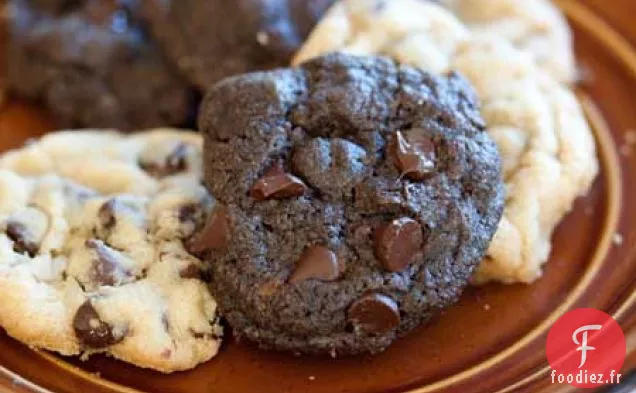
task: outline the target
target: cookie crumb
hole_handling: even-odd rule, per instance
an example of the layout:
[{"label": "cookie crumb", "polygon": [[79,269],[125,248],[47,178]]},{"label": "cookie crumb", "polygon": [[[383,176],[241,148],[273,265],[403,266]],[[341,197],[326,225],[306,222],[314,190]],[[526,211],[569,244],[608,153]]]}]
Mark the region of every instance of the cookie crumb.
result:
[{"label": "cookie crumb", "polygon": [[492,307],[488,304],[484,304],[483,308],[485,311],[489,311],[491,308]]},{"label": "cookie crumb", "polygon": [[263,31],[259,31],[256,36],[256,39],[259,44],[263,46],[267,46],[269,43],[269,36],[267,33]]},{"label": "cookie crumb", "polygon": [[615,233],[613,236],[612,240],[615,245],[622,245],[624,240],[622,235],[618,233]]}]

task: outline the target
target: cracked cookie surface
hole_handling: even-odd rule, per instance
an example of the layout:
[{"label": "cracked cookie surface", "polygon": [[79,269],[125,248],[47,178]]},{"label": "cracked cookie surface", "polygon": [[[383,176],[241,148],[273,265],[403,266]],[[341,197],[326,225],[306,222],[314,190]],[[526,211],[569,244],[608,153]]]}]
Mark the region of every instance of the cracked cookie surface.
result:
[{"label": "cracked cookie surface", "polygon": [[296,57],[295,63],[336,51],[365,55],[384,55],[425,70],[442,73],[452,70],[464,75],[473,85],[481,101],[481,114],[486,122],[488,131],[499,147],[506,186],[506,205],[503,218],[485,259],[474,278],[476,282],[498,281],[508,283],[533,281],[541,276],[543,265],[549,258],[553,230],[572,206],[575,199],[588,191],[598,172],[595,141],[576,96],[564,86],[534,64],[532,56],[516,49],[503,38],[493,34],[474,34],[448,11],[436,4],[414,0],[393,0],[378,8],[375,0],[344,0],[331,8]]},{"label": "cracked cookie surface", "polygon": [[429,319],[433,314],[455,302],[483,256],[498,223],[503,206],[503,189],[496,146],[484,131],[475,95],[465,80],[455,74],[437,76],[382,58],[361,58],[339,54],[318,58],[295,68],[239,76],[221,81],[206,94],[199,121],[206,138],[204,163],[206,184],[220,203],[205,231],[211,240],[207,258],[211,271],[211,289],[235,334],[257,342],[261,347],[304,353],[329,353],[335,355],[382,351],[400,335]]},{"label": "cracked cookie surface", "polygon": [[218,352],[222,336],[215,302],[202,278],[205,272],[202,262],[188,251],[193,235],[204,223],[215,202],[200,183],[201,138],[186,131],[159,130],[126,136],[107,131],[55,133],[0,158],[0,325],[13,337],[31,346],[70,355],[104,353],[138,366],[168,372],[188,369],[208,360]]}]

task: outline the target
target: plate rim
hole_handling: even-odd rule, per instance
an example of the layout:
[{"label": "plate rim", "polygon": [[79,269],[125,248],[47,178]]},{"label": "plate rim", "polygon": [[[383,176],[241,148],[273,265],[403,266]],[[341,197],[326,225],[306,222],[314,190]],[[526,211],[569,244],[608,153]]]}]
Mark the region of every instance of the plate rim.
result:
[{"label": "plate rim", "polygon": [[[404,393],[427,393],[451,387],[474,377],[505,360],[541,337],[557,319],[571,308],[581,297],[600,269],[612,245],[612,237],[619,222],[623,194],[622,169],[616,148],[609,128],[601,112],[590,98],[585,95],[578,96],[594,133],[597,148],[606,176],[605,182],[608,190],[607,212],[603,226],[603,231],[597,247],[585,272],[561,304],[516,342],[479,363],[457,373],[426,385],[404,391]],[[603,42],[632,75],[636,80],[636,49],[613,27],[581,2],[576,0],[553,0],[568,18],[577,22],[577,26]],[[53,354],[45,351],[29,348],[47,361],[78,377],[119,393],[146,393],[100,377],[69,363]],[[25,388],[24,392],[41,393],[55,393],[34,383],[0,364],[0,393],[4,393],[4,387],[11,386]],[[521,388],[545,375],[549,370],[549,366],[545,366],[513,384],[496,392],[505,393]],[[620,322],[636,304],[636,291],[624,300],[612,316]]]}]

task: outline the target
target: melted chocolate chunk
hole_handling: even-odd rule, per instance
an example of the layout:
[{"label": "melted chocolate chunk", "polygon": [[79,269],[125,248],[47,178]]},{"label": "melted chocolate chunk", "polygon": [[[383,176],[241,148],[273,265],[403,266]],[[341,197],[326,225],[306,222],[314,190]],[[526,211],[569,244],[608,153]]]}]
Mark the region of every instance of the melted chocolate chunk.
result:
[{"label": "melted chocolate chunk", "polygon": [[41,244],[49,228],[49,215],[39,208],[34,206],[29,206],[13,214],[8,220],[6,224],[6,234],[13,242],[13,248],[15,252],[22,254],[26,254],[33,257],[39,252]]},{"label": "melted chocolate chunk", "polygon": [[39,250],[40,244],[33,239],[29,231],[27,226],[20,222],[9,222],[7,225],[6,232],[7,236],[13,241],[13,250],[18,253],[22,254],[26,253],[31,257],[35,257]]},{"label": "melted chocolate chunk", "polygon": [[396,165],[403,175],[414,181],[421,181],[432,175],[435,169],[435,146],[430,138],[424,129],[415,128],[403,132],[397,131],[395,135],[395,139],[393,148],[394,160]]},{"label": "melted chocolate chunk", "polygon": [[198,266],[194,264],[190,264],[179,272],[180,277],[186,279],[199,279],[199,281],[202,277],[202,273],[201,270]]},{"label": "melted chocolate chunk", "polygon": [[375,253],[384,268],[391,272],[398,272],[407,268],[422,246],[423,240],[422,228],[418,222],[408,217],[392,220],[389,224],[376,230],[375,237]]},{"label": "melted chocolate chunk", "polygon": [[97,259],[93,260],[91,269],[89,273],[90,279],[98,285],[113,286],[119,283],[121,279],[130,276],[130,272],[122,265],[117,253],[101,241],[93,239],[88,239],[86,242],[86,247],[94,250],[97,255]]},{"label": "melted chocolate chunk", "polygon": [[337,279],[340,273],[341,268],[336,254],[329,249],[323,246],[314,245],[305,250],[298,261],[294,272],[288,281],[292,284],[298,283],[310,279],[316,279],[324,281],[333,281]]},{"label": "melted chocolate chunk", "polygon": [[353,325],[370,334],[383,334],[399,326],[400,322],[400,315],[398,306],[394,300],[385,295],[377,293],[373,293],[360,298],[351,305],[348,312],[348,319]]},{"label": "melted chocolate chunk", "polygon": [[306,192],[307,187],[302,180],[295,176],[285,172],[279,167],[273,167],[264,174],[254,185],[250,191],[250,196],[259,202],[268,199],[281,199],[301,196]]},{"label": "melted chocolate chunk", "polygon": [[101,320],[100,317],[90,301],[86,301],[77,311],[73,321],[73,327],[76,335],[82,346],[92,349],[101,349],[119,343],[124,339],[125,335],[116,336],[111,325]]},{"label": "melted chocolate chunk", "polygon": [[199,255],[207,251],[221,249],[228,245],[230,238],[230,226],[228,220],[227,210],[224,206],[218,205],[211,214],[203,230],[197,234],[187,242],[186,247],[189,252],[194,255]]}]

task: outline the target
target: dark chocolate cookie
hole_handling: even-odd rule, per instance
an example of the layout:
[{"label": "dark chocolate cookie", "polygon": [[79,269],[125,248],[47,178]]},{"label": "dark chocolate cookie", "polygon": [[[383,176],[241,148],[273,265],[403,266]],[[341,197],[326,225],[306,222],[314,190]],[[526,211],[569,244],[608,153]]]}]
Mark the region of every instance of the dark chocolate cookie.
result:
[{"label": "dark chocolate cookie", "polygon": [[[199,239],[208,239],[208,261],[212,270],[211,289],[234,332],[265,347],[304,353],[348,354],[381,351],[400,335],[429,319],[437,311],[455,303],[484,254],[502,214],[503,189],[497,148],[485,131],[475,95],[465,80],[456,74],[437,76],[381,58],[362,58],[336,54],[309,61],[298,68],[242,75],[222,81],[208,92],[198,120],[206,138],[205,161],[206,185],[224,207],[217,208]],[[199,241],[197,253],[205,249]]]},{"label": "dark chocolate cookie", "polygon": [[164,49],[166,53],[192,82],[203,89],[225,77],[246,72],[273,68],[287,65],[294,53],[300,46],[318,20],[335,0],[143,0],[145,18],[148,22],[152,33]]},{"label": "dark chocolate cookie", "polygon": [[170,68],[141,30],[134,18],[134,7],[125,6],[119,1],[84,0],[80,1],[28,0],[11,0],[9,13],[8,82],[10,89],[18,95],[41,102],[53,113],[61,127],[103,127],[123,129],[146,128],[157,126],[180,125],[186,122],[193,112],[193,94],[187,83]]},{"label": "dark chocolate cookie", "polygon": [[85,2],[87,0],[26,0],[26,3],[31,5],[37,9],[44,11],[56,13],[62,12],[78,6]]}]

